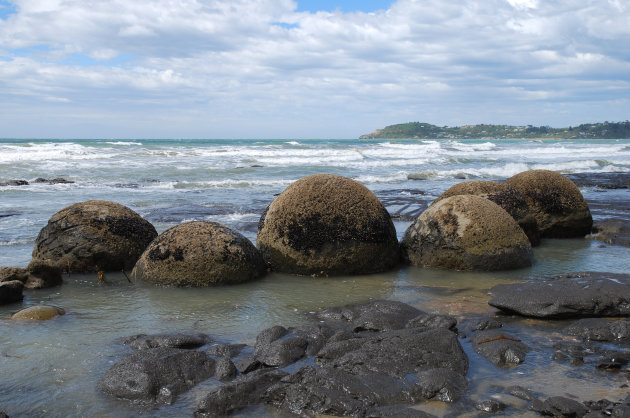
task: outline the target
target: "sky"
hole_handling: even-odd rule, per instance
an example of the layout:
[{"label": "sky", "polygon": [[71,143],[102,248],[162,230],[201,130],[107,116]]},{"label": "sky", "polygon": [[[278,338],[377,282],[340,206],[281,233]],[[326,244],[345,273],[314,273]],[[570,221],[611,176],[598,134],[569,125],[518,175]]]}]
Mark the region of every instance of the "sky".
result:
[{"label": "sky", "polygon": [[0,0],[0,138],[352,138],[392,124],[416,121],[451,126],[481,123],[562,127],[594,122],[630,120],[630,0],[402,0],[392,1],[214,0]]}]

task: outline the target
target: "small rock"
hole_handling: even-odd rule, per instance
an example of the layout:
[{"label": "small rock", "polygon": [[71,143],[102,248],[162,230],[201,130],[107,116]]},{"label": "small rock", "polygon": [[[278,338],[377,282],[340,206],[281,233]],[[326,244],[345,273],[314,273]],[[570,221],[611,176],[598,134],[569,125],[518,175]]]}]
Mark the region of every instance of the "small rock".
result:
[{"label": "small rock", "polygon": [[520,386],[511,386],[507,388],[508,393],[518,398],[531,401],[537,398],[535,396],[534,394],[531,390],[524,388]]},{"label": "small rock", "polygon": [[263,369],[241,376],[229,383],[214,389],[207,393],[199,403],[195,412],[195,417],[209,417],[226,416],[236,412],[248,406],[260,403],[262,402],[261,397],[265,390],[288,374],[276,369]]},{"label": "small rock", "polygon": [[421,389],[422,396],[428,400],[432,399],[444,402],[455,402],[463,396],[467,388],[468,383],[465,377],[460,374],[448,369],[441,368],[437,368],[417,373],[418,380],[418,385]]},{"label": "small rock", "polygon": [[23,299],[23,291],[24,285],[22,281],[16,280],[9,281],[0,282],[0,305],[18,302]]},{"label": "small rock", "polygon": [[11,317],[11,319],[20,320],[48,320],[61,315],[65,315],[65,309],[56,306],[44,305],[38,305],[36,306],[32,306],[21,310],[15,313]]},{"label": "small rock", "polygon": [[223,357],[218,361],[216,365],[215,376],[217,380],[225,381],[233,379],[237,374],[237,369],[233,362],[231,361],[229,357]]},{"label": "small rock", "polygon": [[504,325],[501,322],[493,318],[487,318],[476,323],[473,328],[475,330],[481,331],[482,330],[495,329],[500,328]]},{"label": "small rock", "polygon": [[490,413],[496,413],[502,411],[506,408],[506,405],[496,400],[485,400],[483,401],[479,401],[475,403],[475,408],[483,412]]},{"label": "small rock", "polygon": [[497,366],[502,367],[520,364],[525,360],[526,354],[530,349],[527,345],[514,338],[495,329],[475,333],[471,339],[471,342],[475,351],[483,356]]},{"label": "small rock", "polygon": [[254,371],[259,369],[262,367],[262,363],[253,357],[248,357],[234,362],[235,366],[239,372],[243,374],[247,374]]}]

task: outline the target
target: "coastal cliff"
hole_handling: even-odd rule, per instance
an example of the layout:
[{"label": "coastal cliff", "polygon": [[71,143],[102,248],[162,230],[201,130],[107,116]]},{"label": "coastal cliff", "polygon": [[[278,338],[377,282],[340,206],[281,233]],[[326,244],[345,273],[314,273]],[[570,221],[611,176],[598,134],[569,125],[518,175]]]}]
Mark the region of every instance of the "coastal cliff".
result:
[{"label": "coastal cliff", "polygon": [[552,128],[548,126],[532,126],[490,125],[486,124],[474,125],[466,125],[458,127],[437,126],[427,123],[413,122],[388,126],[382,129],[378,129],[371,133],[359,136],[360,139],[451,139],[483,139],[487,138],[500,139],[530,138],[536,139],[630,139],[630,121],[621,122],[610,122],[583,124],[575,127],[559,128]]}]

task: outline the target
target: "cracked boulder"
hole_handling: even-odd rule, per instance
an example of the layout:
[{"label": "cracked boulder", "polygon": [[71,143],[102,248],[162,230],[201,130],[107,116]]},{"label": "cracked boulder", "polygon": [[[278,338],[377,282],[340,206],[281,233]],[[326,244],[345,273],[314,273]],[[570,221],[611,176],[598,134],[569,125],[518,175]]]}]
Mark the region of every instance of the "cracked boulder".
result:
[{"label": "cracked boulder", "polygon": [[244,282],[264,276],[266,272],[266,266],[261,254],[251,242],[241,234],[221,224],[214,222],[188,222],[168,229],[152,242],[148,246],[134,267],[131,276],[138,280],[157,285],[183,287],[200,287]]},{"label": "cracked boulder", "polygon": [[540,233],[536,219],[533,215],[530,206],[520,192],[513,187],[503,182],[475,180],[456,184],[448,189],[432,203],[434,204],[449,197],[459,195],[476,195],[488,199],[500,206],[513,217],[526,234],[532,246],[536,246],[540,244]]},{"label": "cracked boulder", "polygon": [[395,229],[389,214],[378,198],[368,189],[354,180],[338,175],[321,174],[305,177],[293,183],[271,203],[261,218],[258,229],[257,244],[274,271],[307,275],[326,275],[365,274],[386,271],[399,263],[399,248]]},{"label": "cracked boulder", "polygon": [[458,270],[482,270],[486,271],[514,269],[530,266],[532,262],[532,250],[529,240],[517,222],[502,207],[487,199],[473,195],[459,195],[449,197],[434,204],[421,214],[409,227],[405,233],[402,243],[402,256],[409,264]]},{"label": "cracked boulder", "polygon": [[97,200],[91,200],[85,202],[77,203],[63,209],[52,216],[45,227],[41,230],[35,242],[32,263],[50,265],[67,272],[119,271],[132,268],[146,247],[157,235],[155,228],[138,214],[125,206],[113,202]]}]

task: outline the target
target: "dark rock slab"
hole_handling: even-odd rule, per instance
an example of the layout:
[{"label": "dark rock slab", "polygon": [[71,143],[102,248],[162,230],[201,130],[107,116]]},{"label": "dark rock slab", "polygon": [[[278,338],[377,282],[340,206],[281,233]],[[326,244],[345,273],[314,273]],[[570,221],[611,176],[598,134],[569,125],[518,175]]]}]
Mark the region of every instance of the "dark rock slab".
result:
[{"label": "dark rock slab", "polygon": [[212,341],[211,337],[209,335],[201,333],[162,333],[149,335],[143,334],[136,335],[127,338],[122,342],[136,350],[140,350],[163,347],[187,349],[193,349],[198,348]]},{"label": "dark rock slab", "polygon": [[239,377],[228,384],[219,387],[207,393],[197,406],[195,413],[195,417],[210,417],[225,416],[238,411],[248,406],[260,403],[261,395],[272,385],[287,375],[285,372],[275,369],[263,369]]},{"label": "dark rock slab", "polygon": [[411,324],[410,327],[419,326],[430,328],[430,326],[425,326],[422,321],[427,322],[436,318],[428,318],[429,314],[402,302],[383,300],[376,300],[370,302],[350,305],[342,307],[329,308],[319,313],[318,317],[325,320],[348,321],[352,326],[354,331],[380,331],[395,330],[405,328],[411,320],[415,320],[415,325]]},{"label": "dark rock slab", "polygon": [[584,404],[569,398],[557,396],[555,397],[551,397],[542,402],[533,402],[532,407],[533,410],[542,414],[546,415],[568,417],[583,417],[588,411]]},{"label": "dark rock slab", "polygon": [[215,368],[215,360],[204,353],[199,351],[160,347],[144,349],[133,353],[112,366],[99,382],[98,387],[100,391],[123,399],[146,401],[171,403],[174,397],[213,375]]},{"label": "dark rock slab", "polygon": [[626,189],[630,188],[630,173],[575,173],[565,175],[574,182],[578,187],[595,187],[603,189]]},{"label": "dark rock slab", "polygon": [[23,291],[24,285],[21,281],[17,280],[8,281],[0,282],[0,305],[8,304],[18,302],[23,299]]},{"label": "dark rock slab", "polygon": [[612,342],[630,343],[630,320],[611,320],[600,318],[584,318],[573,323],[566,328],[569,335],[578,336],[584,340]]},{"label": "dark rock slab", "polygon": [[520,364],[525,360],[526,354],[530,349],[528,346],[516,338],[504,333],[497,329],[490,329],[492,330],[481,331],[474,334],[471,338],[471,342],[475,351],[479,354],[483,356],[496,366],[503,367]]},{"label": "dark rock slab", "polygon": [[29,185],[29,182],[26,180],[17,179],[13,179],[5,182],[0,182],[0,186],[22,186]]},{"label": "dark rock slab", "polygon": [[467,388],[467,381],[464,376],[452,370],[443,368],[436,368],[417,373],[418,381],[418,385],[420,388],[423,399],[430,400],[438,400],[444,402],[454,402],[460,399],[464,394]]},{"label": "dark rock slab", "polygon": [[607,219],[596,222],[593,226],[592,234],[586,236],[586,238],[598,240],[610,245],[615,245],[630,246],[630,222],[626,219],[620,219],[615,218],[611,219]]},{"label": "dark rock slab", "polygon": [[488,303],[492,306],[508,313],[541,318],[565,318],[585,316],[630,316],[630,276],[625,274],[587,272],[560,276],[554,279],[514,284],[501,284],[490,289],[490,293],[494,295]]}]

